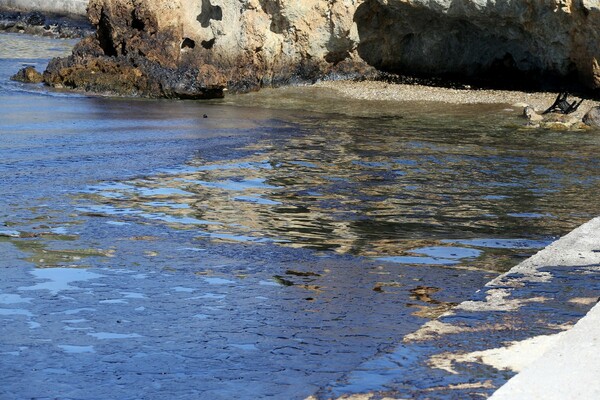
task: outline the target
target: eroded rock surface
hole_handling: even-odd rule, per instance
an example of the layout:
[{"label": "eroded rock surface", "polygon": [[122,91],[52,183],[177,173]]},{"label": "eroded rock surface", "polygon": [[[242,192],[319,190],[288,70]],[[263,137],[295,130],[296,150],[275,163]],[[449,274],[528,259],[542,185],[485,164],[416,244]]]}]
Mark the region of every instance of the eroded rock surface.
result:
[{"label": "eroded rock surface", "polygon": [[97,30],[95,35],[86,38],[76,45],[71,56],[52,60],[44,74],[45,82],[56,87],[67,87],[111,94],[151,97],[184,98],[202,98],[221,97],[226,83],[223,75],[213,66],[203,63],[193,63],[183,58],[180,46],[183,29],[181,7],[178,2],[162,1],[150,2],[136,1],[100,1],[91,0],[88,10],[88,17]]},{"label": "eroded rock surface", "polygon": [[54,86],[62,86],[102,92],[153,97],[201,98],[221,96],[224,88],[237,91],[255,90],[262,86],[282,84],[297,80],[308,80],[331,73],[362,74],[370,68],[356,55],[356,29],[352,18],[359,1],[327,2],[315,0],[296,3],[264,0],[236,1],[182,1],[91,0],[88,10],[89,19],[97,28],[96,35],[81,42],[69,58],[52,60],[45,75],[46,82]]},{"label": "eroded rock surface", "polygon": [[598,1],[552,0],[548,1],[530,0],[505,1],[455,0],[379,0],[367,0],[357,10],[355,18],[360,39],[358,50],[361,57],[378,68],[414,74],[483,77],[495,80],[515,81],[517,87],[530,84],[546,84],[549,80],[564,81],[579,81],[589,88],[598,88],[600,84],[600,71],[597,59],[600,54],[599,30],[600,10]]},{"label": "eroded rock surface", "polygon": [[469,0],[462,1],[446,0],[306,0],[301,2],[288,0],[159,0],[150,2],[137,0],[91,0],[88,11],[90,19],[97,28],[96,36],[80,44],[69,59],[53,62],[48,69],[47,83],[86,89],[156,97],[218,97],[222,88],[238,91],[254,90],[266,85],[275,85],[330,76],[364,76],[375,69],[407,74],[484,79],[516,86],[579,83],[590,89],[600,88],[600,7],[596,0],[577,2],[569,0],[519,0],[512,2]]},{"label": "eroded rock surface", "polygon": [[596,127],[596,128],[600,127],[600,107],[596,106],[591,109],[584,115],[583,119],[583,123],[584,123],[589,126]]}]

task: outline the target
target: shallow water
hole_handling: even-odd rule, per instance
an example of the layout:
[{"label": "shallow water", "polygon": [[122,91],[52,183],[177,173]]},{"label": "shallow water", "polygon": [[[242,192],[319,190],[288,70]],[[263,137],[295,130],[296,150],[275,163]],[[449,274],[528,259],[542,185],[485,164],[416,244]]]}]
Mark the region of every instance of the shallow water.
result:
[{"label": "shallow water", "polygon": [[[518,257],[545,246],[553,239],[596,214],[587,206],[594,201],[598,185],[598,169],[595,152],[599,142],[596,134],[532,132],[515,129],[517,112],[485,106],[469,106],[462,110],[430,110],[416,114],[415,105],[407,105],[403,112],[391,115],[380,107],[358,103],[335,105],[326,96],[322,99],[309,88],[292,88],[262,94],[270,101],[296,108],[293,112],[270,108],[281,113],[270,135],[238,148],[236,154],[225,161],[203,154],[197,155],[178,168],[162,169],[141,178],[87,187],[81,193],[81,211],[167,222],[178,229],[196,229],[199,236],[218,240],[277,244],[372,257],[388,261],[415,264],[457,265],[503,271],[515,264]],[[259,103],[263,98],[249,100],[242,95],[228,102],[241,111],[246,103]],[[321,110],[331,107],[332,113],[307,112],[321,99]],[[453,242],[466,247],[460,250],[448,245]]]},{"label": "shallow water", "polygon": [[[374,103],[340,100],[330,93],[304,87],[281,89],[208,102],[126,100],[56,92],[7,80],[23,65],[43,67],[49,57],[65,52],[72,42],[0,34],[0,278],[0,373],[5,378],[0,397],[135,398],[304,398],[390,346],[428,320],[470,296],[488,280],[598,213],[599,139],[595,133],[563,133],[519,130],[518,111],[509,107]],[[418,297],[424,287],[431,295]]]}]

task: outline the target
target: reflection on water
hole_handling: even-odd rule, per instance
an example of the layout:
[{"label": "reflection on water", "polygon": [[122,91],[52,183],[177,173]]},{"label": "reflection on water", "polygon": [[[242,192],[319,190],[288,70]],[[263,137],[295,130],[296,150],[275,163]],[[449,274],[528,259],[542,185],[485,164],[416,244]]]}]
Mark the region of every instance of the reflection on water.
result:
[{"label": "reflection on water", "polygon": [[475,249],[447,246],[449,247],[425,247],[416,249],[411,251],[416,256],[392,256],[379,258],[380,260],[406,264],[417,264],[440,265],[454,265],[459,264],[461,259],[471,259],[480,256],[481,252],[480,250]]},{"label": "reflection on water", "polygon": [[515,264],[514,256],[523,256],[548,244],[554,236],[561,235],[595,214],[590,205],[596,196],[599,173],[594,154],[585,142],[597,145],[595,136],[580,138],[580,147],[565,152],[560,143],[574,138],[550,135],[542,141],[507,128],[479,125],[474,128],[444,127],[440,122],[444,115],[425,123],[404,118],[381,118],[332,114],[315,114],[297,118],[287,130],[239,150],[239,158],[213,161],[209,156],[199,156],[183,166],[125,182],[111,182],[89,187],[84,193],[80,211],[93,215],[104,215],[160,221],[182,229],[195,229],[200,237],[229,241],[266,242],[373,257],[390,262],[447,266],[473,264],[486,269],[501,270]]},{"label": "reflection on water", "polygon": [[47,290],[54,294],[71,289],[73,282],[84,281],[101,277],[101,275],[96,273],[90,272],[84,269],[68,268],[48,268],[46,269],[36,269],[31,271],[31,274],[35,276],[36,278],[45,281],[32,286],[19,288],[19,290],[26,291],[43,290]]}]

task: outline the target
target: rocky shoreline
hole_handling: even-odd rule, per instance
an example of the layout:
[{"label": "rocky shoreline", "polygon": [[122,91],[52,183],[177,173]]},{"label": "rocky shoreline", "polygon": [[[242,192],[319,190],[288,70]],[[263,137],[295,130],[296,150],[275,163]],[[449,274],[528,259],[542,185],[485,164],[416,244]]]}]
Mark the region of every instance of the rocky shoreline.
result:
[{"label": "rocky shoreline", "polygon": [[[285,5],[266,0],[222,1],[217,5],[208,0],[193,5],[180,1],[129,2],[121,0],[89,0],[87,15],[95,33],[83,39],[75,48],[71,56],[52,60],[44,74],[44,82],[51,86],[110,95],[194,99],[220,98],[226,90],[238,93],[297,83],[315,82],[320,79],[371,79],[386,73],[446,77],[466,81],[489,82],[507,87],[525,88],[538,82],[537,88],[575,88],[593,92],[600,87],[600,68],[590,64],[590,53],[597,43],[587,41],[586,29],[592,29],[597,17],[584,6],[574,8],[560,18],[539,22],[560,30],[574,40],[547,47],[545,39],[553,39],[553,30],[538,32],[536,26],[525,29],[522,43],[515,39],[503,40],[512,33],[499,24],[491,37],[482,29],[495,6],[489,4],[472,15],[465,9],[456,16],[473,24],[457,27],[448,18],[446,9],[430,10],[431,5],[396,0],[385,6],[376,2],[352,1],[346,4],[309,0],[300,5]],[[51,31],[36,13],[19,18],[10,29],[25,31],[32,29]],[[523,24],[512,17],[522,12],[511,9],[503,17],[508,26]],[[466,41],[458,43],[443,33],[450,28]],[[428,14],[441,24],[433,29],[421,18]],[[407,24],[407,14],[415,17],[414,26]],[[543,46],[546,51],[541,55],[531,49]],[[370,93],[383,88],[372,82]],[[457,97],[472,95],[462,90]],[[468,52],[456,51],[465,46],[469,46]],[[456,59],[456,55],[464,53],[464,59]],[[537,11],[527,18],[538,17]],[[519,0],[524,6],[528,0]],[[477,42],[483,36],[488,39]]]},{"label": "rocky shoreline", "polygon": [[[242,92],[299,82],[309,82],[328,77],[352,78],[369,76],[377,71],[420,76],[494,82],[505,87],[557,90],[562,88],[593,91],[600,91],[600,67],[596,59],[598,45],[596,28],[600,15],[596,8],[586,3],[569,6],[551,3],[533,7],[528,0],[519,0],[508,7],[495,3],[483,4],[469,0],[462,7],[452,7],[444,0],[430,2],[397,0],[386,2],[359,0],[344,2],[327,2],[320,0],[286,3],[270,0],[231,0],[190,2],[159,0],[148,2],[133,2],[121,0],[90,0],[87,12],[97,34],[78,46],[71,57],[51,64],[47,81],[50,85],[128,96],[194,98],[220,97],[223,90]],[[122,76],[128,76],[137,82],[132,85],[124,84]]]},{"label": "rocky shoreline", "polygon": [[569,129],[583,129],[600,126],[600,120],[590,119],[592,114],[597,113],[599,102],[591,98],[580,98],[574,95],[573,99],[582,99],[584,103],[574,112],[568,115],[556,113],[542,114],[556,99],[558,93],[548,92],[530,92],[506,90],[479,89],[463,86],[458,88],[434,86],[421,84],[402,84],[373,80],[365,80],[359,81],[345,80],[331,81],[319,81],[313,86],[335,92],[338,96],[349,99],[370,101],[421,102],[437,102],[460,105],[465,104],[503,104],[522,109],[526,127],[535,128],[547,128],[560,130]]},{"label": "rocky shoreline", "polygon": [[0,9],[0,32],[15,33],[21,33],[47,37],[62,38],[82,38],[94,34],[94,29],[87,19],[73,15],[61,15],[50,13],[43,13],[38,11],[24,12]]},{"label": "rocky shoreline", "polygon": [[[419,79],[378,71],[354,53],[335,53],[340,57],[334,58],[331,45],[327,55],[312,57],[302,38],[287,38],[288,21],[308,23],[304,28],[309,31],[311,21],[321,24],[330,20],[351,29],[347,19],[349,10],[321,10],[315,2],[313,16],[286,16],[286,20],[273,19],[277,10],[250,2],[241,9],[242,17],[236,16],[237,20],[248,24],[265,22],[257,19],[263,12],[271,15],[271,39],[255,37],[257,27],[250,31],[242,30],[217,49],[216,40],[225,42],[226,38],[214,37],[210,40],[200,40],[205,29],[220,30],[224,27],[225,10],[218,6],[203,4],[199,10],[186,11],[181,4],[164,1],[131,4],[117,0],[91,0],[88,7],[88,21],[61,19],[39,13],[0,12],[0,30],[58,37],[83,37],[70,56],[51,60],[42,76],[31,70],[18,72],[12,79],[34,83],[43,82],[51,87],[116,96],[192,99],[222,98],[227,90],[237,94],[265,87],[318,82],[315,86],[334,91],[341,96],[363,100],[432,101],[457,104],[490,103],[517,105],[521,107],[528,127],[558,129],[581,129],[600,125],[600,110],[595,102],[587,98],[576,112],[566,115],[559,113],[540,115],[556,99],[556,93],[477,89],[465,84],[456,84],[439,78]],[[291,46],[283,58],[274,53],[265,58],[266,39],[282,41],[281,46]],[[331,39],[343,34],[335,30],[330,32]],[[592,107],[594,118],[584,116]],[[324,50],[319,47],[310,51]]]},{"label": "rocky shoreline", "polygon": [[[500,90],[472,88],[466,85],[459,85],[447,82],[447,85],[430,85],[422,82],[408,84],[384,82],[375,78],[355,80],[323,80],[313,83],[311,87],[335,93],[338,97],[347,99],[369,101],[404,102],[435,102],[455,105],[490,104],[504,105],[523,110],[524,127],[560,130],[581,130],[600,127],[600,102],[592,98],[572,96],[571,101],[582,100],[582,105],[571,114],[551,113],[543,115],[544,111],[555,101],[557,93],[549,92],[527,92],[515,90]],[[106,95],[122,95],[190,99],[215,98],[224,97],[224,90],[217,85],[211,90],[197,86],[196,71],[184,71],[159,69],[161,78],[159,87],[153,87],[153,82],[141,74],[139,68],[151,69],[156,67],[142,59],[137,60],[139,67],[126,69],[118,63],[128,63],[119,59],[91,60],[77,71],[69,63],[69,59],[58,58],[51,61],[46,71],[42,75],[32,67],[25,67],[13,76],[13,80],[35,84],[43,82],[48,85],[63,89],[62,81],[55,76],[65,68],[72,78],[77,75],[79,80],[74,80],[72,89],[86,90]],[[94,69],[102,69],[105,74],[94,74]],[[180,82],[187,73],[185,79],[187,87]],[[86,87],[93,78],[93,87]],[[151,96],[159,91],[161,96]],[[107,71],[111,75],[106,77]]]}]

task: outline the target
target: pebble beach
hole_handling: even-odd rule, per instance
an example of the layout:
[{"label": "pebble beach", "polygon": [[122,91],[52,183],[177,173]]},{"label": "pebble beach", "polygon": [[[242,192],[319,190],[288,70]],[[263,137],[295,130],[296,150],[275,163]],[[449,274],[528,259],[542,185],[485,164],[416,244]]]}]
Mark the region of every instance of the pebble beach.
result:
[{"label": "pebble beach", "polygon": [[[544,112],[555,100],[558,93],[546,92],[530,92],[499,90],[465,89],[457,89],[422,85],[396,84],[378,81],[355,81],[346,80],[342,81],[320,81],[315,86],[335,91],[339,96],[359,100],[382,100],[404,102],[408,101],[421,102],[440,102],[452,104],[504,104],[523,107],[527,105],[532,106],[537,112]],[[597,101],[585,100],[573,116],[581,117],[592,107],[598,105]],[[568,101],[573,101],[578,97],[570,96]]]}]

